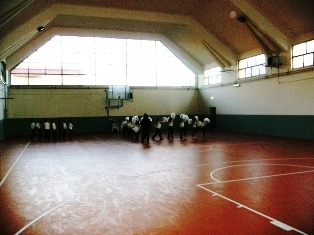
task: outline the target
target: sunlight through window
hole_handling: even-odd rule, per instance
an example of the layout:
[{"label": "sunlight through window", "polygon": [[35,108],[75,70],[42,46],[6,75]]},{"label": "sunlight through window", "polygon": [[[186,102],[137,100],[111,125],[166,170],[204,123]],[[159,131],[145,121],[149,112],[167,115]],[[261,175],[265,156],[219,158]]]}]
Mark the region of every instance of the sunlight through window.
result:
[{"label": "sunlight through window", "polygon": [[167,48],[159,41],[124,39],[89,37],[63,36],[55,36],[11,71],[11,85],[117,85],[140,86],[195,86],[196,75],[189,69]]}]

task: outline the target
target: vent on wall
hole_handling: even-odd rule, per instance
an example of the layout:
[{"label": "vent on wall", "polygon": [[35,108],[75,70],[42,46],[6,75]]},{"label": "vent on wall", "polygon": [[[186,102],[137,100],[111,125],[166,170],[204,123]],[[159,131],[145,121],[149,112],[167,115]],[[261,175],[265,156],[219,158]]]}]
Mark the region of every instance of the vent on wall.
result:
[{"label": "vent on wall", "polygon": [[278,56],[272,56],[267,58],[266,65],[264,66],[269,67],[278,67],[283,64],[282,61],[282,59]]}]

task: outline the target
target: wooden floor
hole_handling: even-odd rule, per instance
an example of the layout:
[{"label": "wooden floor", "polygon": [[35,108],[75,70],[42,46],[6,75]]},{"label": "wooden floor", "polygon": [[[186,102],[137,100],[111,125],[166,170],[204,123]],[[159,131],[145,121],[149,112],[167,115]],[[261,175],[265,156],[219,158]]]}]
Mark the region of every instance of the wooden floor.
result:
[{"label": "wooden floor", "polygon": [[250,135],[214,132],[208,132],[205,139],[198,132],[195,139],[190,136],[183,140],[178,139],[178,135],[172,140],[152,141],[143,143],[123,137],[119,134],[90,134],[74,136],[73,140],[53,141],[31,141],[26,137],[12,137],[0,143],[1,177],[1,214],[0,235],[13,234],[108,234],[112,235],[129,234],[249,234],[267,235],[272,234],[314,234],[314,141],[310,141]]}]

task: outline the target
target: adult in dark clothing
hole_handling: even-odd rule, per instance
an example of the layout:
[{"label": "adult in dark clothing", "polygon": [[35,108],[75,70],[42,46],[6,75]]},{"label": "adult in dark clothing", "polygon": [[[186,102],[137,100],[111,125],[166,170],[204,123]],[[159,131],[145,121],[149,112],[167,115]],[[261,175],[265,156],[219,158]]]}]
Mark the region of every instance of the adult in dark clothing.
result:
[{"label": "adult in dark clothing", "polygon": [[149,119],[147,114],[145,113],[143,116],[143,120],[142,118],[140,125],[141,123],[142,129],[142,134],[141,143],[143,143],[144,139],[147,138],[147,143],[149,143],[149,134],[151,127],[151,120]]}]

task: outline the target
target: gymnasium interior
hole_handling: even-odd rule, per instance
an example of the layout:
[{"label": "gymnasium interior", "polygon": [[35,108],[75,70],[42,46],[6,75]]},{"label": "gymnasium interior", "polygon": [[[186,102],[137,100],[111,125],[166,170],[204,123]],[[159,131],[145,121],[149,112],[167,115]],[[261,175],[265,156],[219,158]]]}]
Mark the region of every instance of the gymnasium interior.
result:
[{"label": "gymnasium interior", "polygon": [[[314,2],[309,0],[105,0],[1,0],[0,5],[0,151],[1,207],[0,234],[314,234],[314,13]],[[35,137],[31,137],[31,123],[47,122],[62,121],[73,124],[72,136],[52,138],[52,128],[43,140],[35,126]],[[122,123],[135,117],[139,122],[146,113],[151,121],[150,137],[141,142],[142,133],[140,129],[138,140],[124,133]],[[174,138],[168,138],[169,121],[161,121],[162,140],[157,137],[153,140],[156,119],[167,120],[173,116]],[[184,125],[188,133],[181,138],[180,119],[187,116]],[[195,130],[191,122],[195,117],[198,121]]]}]

